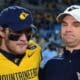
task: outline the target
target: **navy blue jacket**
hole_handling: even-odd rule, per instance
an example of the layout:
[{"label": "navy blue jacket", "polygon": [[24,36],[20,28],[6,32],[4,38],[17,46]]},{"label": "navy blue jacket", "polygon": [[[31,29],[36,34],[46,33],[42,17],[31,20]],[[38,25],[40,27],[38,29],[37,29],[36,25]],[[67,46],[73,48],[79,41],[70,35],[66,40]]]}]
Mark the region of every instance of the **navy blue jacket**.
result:
[{"label": "navy blue jacket", "polygon": [[64,52],[62,56],[63,57],[58,57],[54,59],[52,59],[49,61],[48,61],[43,70],[41,74],[43,75],[40,75],[41,79],[39,80],[80,80],[80,50],[74,50],[71,54],[69,51],[65,50],[64,51]]}]

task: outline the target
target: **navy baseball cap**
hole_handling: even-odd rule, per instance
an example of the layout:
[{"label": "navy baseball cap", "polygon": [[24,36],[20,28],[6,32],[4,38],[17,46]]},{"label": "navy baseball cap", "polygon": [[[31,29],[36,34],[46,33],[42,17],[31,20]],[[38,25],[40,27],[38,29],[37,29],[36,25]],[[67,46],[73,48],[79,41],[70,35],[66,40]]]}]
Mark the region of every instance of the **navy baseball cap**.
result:
[{"label": "navy baseball cap", "polygon": [[[15,31],[19,31],[29,28],[35,28],[34,24],[33,26],[33,21],[31,12],[27,9],[19,6],[9,6],[9,7],[2,10],[0,14],[0,25],[3,27],[7,27],[6,26],[11,29]],[[3,26],[3,25],[4,25],[5,26]]]}]

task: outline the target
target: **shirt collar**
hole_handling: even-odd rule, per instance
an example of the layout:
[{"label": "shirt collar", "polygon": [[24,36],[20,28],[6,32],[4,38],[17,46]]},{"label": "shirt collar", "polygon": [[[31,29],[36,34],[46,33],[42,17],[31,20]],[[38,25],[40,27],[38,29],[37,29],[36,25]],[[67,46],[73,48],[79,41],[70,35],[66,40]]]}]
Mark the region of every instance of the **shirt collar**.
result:
[{"label": "shirt collar", "polygon": [[21,61],[25,54],[21,55],[15,55],[12,53],[7,52],[1,49],[0,50],[0,51],[5,57],[13,62],[18,65],[19,65],[20,61]]}]

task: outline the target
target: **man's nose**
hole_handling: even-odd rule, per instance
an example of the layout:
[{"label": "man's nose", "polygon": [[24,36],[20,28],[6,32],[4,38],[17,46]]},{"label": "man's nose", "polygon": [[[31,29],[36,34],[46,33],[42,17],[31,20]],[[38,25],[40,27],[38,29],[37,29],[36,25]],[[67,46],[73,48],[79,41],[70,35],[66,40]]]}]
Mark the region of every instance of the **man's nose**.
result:
[{"label": "man's nose", "polygon": [[24,33],[20,36],[20,40],[28,40],[26,34]]},{"label": "man's nose", "polygon": [[73,27],[72,29],[72,26],[68,25],[66,28],[66,31],[72,31]]}]

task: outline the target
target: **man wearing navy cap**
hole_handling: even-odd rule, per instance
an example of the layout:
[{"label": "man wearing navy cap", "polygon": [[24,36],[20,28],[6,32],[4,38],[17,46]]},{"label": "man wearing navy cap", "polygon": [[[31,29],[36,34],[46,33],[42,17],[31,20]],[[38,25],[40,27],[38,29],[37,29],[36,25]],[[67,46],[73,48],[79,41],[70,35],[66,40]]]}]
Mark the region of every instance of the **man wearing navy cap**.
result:
[{"label": "man wearing navy cap", "polygon": [[[40,55],[41,49],[36,43],[30,40],[32,35],[32,32],[35,27],[34,28],[33,22],[32,15],[30,11],[22,7],[16,6],[11,6],[7,8],[2,11],[1,10],[0,17],[0,35],[1,39],[0,52],[0,80],[38,80],[38,74],[39,64],[41,59]],[[33,45],[34,46],[29,46],[29,44]]]},{"label": "man wearing navy cap", "polygon": [[46,65],[44,69],[44,73],[43,77],[40,77],[44,79],[42,80],[80,80],[80,6],[78,5],[73,5],[71,6],[66,9],[65,10],[64,12],[59,14],[57,17],[57,20],[60,24],[61,22],[61,37],[64,42],[65,48],[63,51],[63,54],[59,57],[57,57],[54,59],[49,60]]}]

